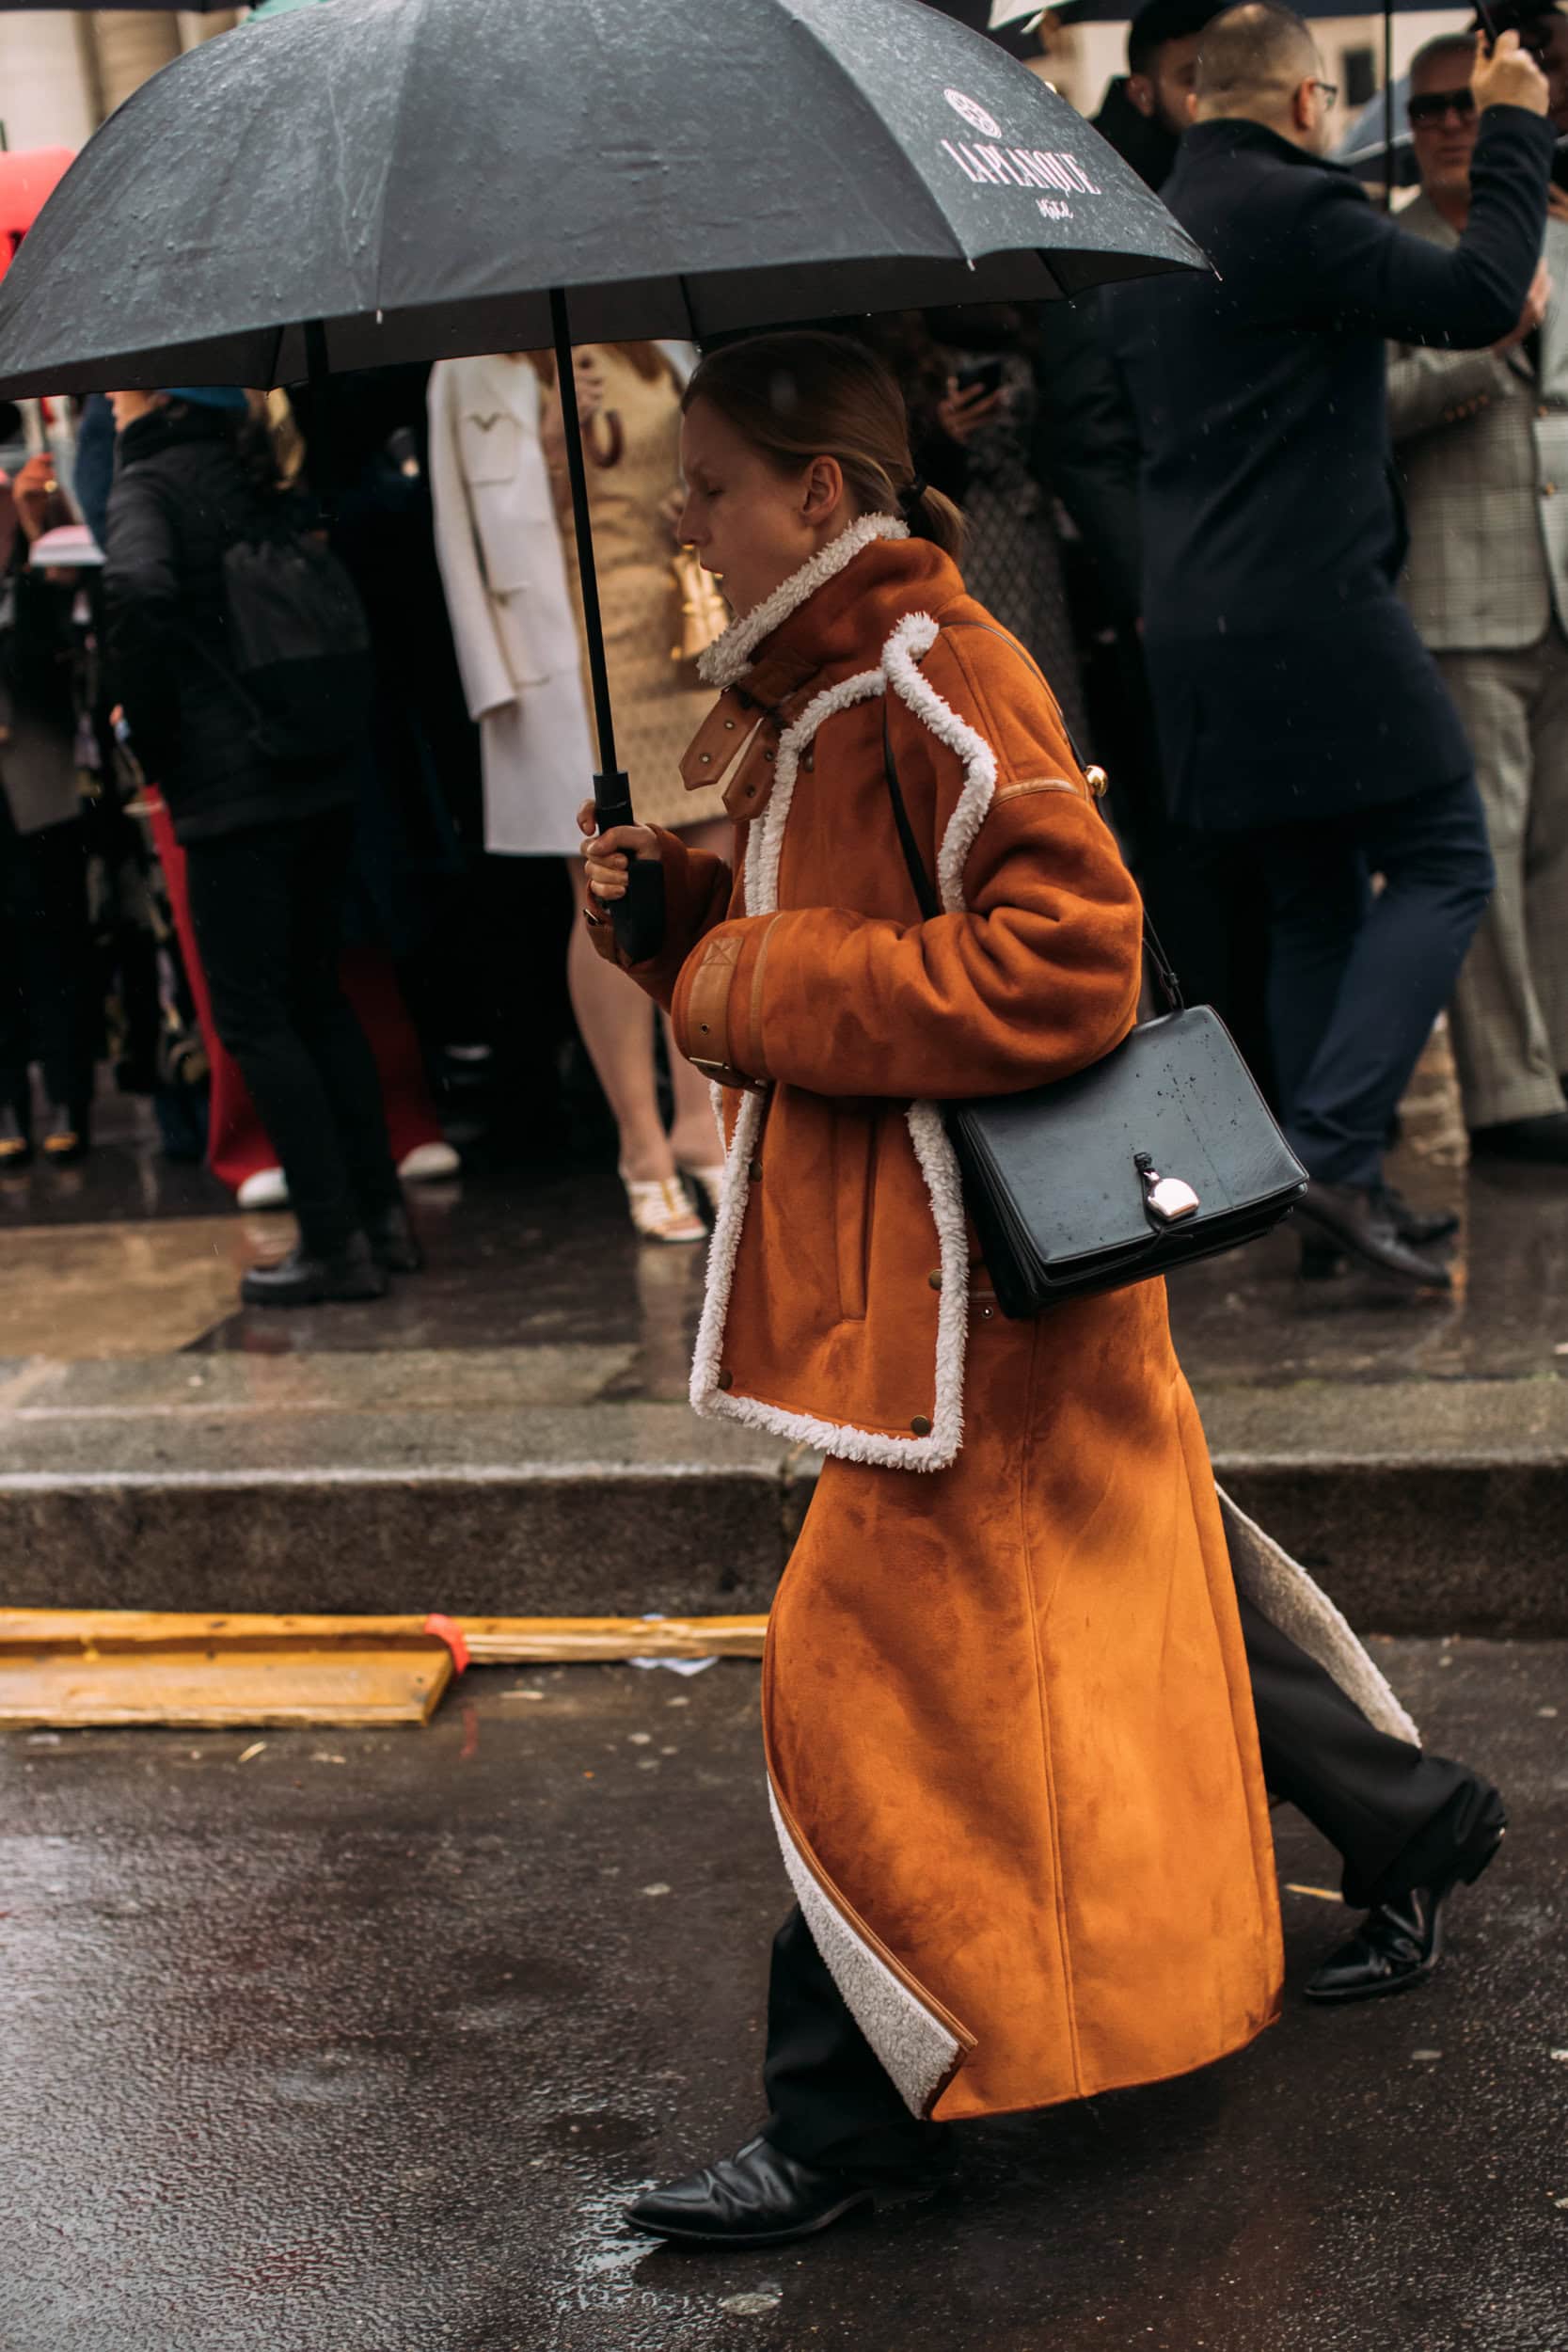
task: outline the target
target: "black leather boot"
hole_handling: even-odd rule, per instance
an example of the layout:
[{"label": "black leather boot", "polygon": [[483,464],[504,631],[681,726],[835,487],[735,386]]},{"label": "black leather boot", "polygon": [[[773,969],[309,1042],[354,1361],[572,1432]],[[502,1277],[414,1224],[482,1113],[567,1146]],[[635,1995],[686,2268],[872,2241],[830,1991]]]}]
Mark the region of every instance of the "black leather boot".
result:
[{"label": "black leather boot", "polygon": [[1444,1906],[1457,1885],[1477,1881],[1498,1851],[1507,1827],[1501,1803],[1493,1792],[1466,1842],[1454,1852],[1450,1866],[1428,1883],[1389,1897],[1370,1909],[1358,1932],[1334,1952],[1309,1979],[1306,1997],[1318,2002],[1350,2002],[1412,1990],[1431,1975],[1441,1959]]},{"label": "black leather boot", "polygon": [[279,1262],[251,1267],[241,1280],[241,1298],[247,1305],[291,1308],[332,1301],[375,1300],[385,1296],[388,1287],[386,1273],[376,1263],[365,1234],[352,1233],[341,1250],[328,1255],[314,1256],[299,1246]]},{"label": "black leather boot", "polygon": [[724,2247],[764,2246],[787,2242],[817,2233],[854,2211],[883,2201],[903,2201],[934,2194],[943,2175],[912,2174],[906,2180],[869,2181],[848,2173],[823,2169],[798,2160],[759,2136],[732,2157],[643,2194],[626,2211],[626,2218],[636,2229],[671,2240]]},{"label": "black leather boot", "polygon": [[399,1202],[365,1219],[365,1232],[376,1263],[388,1272],[410,1274],[421,1271],[426,1263],[425,1256],[404,1206]]}]

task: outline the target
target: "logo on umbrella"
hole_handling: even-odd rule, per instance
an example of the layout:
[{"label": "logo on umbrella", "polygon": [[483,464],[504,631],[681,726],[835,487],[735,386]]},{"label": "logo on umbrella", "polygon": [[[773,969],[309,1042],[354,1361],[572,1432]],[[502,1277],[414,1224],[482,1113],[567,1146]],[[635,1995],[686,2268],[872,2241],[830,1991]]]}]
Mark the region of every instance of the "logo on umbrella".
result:
[{"label": "logo on umbrella", "polygon": [[948,103],[960,118],[985,138],[998,138],[1001,135],[1001,126],[992,115],[976,102],[958,90],[949,87],[943,93]]}]

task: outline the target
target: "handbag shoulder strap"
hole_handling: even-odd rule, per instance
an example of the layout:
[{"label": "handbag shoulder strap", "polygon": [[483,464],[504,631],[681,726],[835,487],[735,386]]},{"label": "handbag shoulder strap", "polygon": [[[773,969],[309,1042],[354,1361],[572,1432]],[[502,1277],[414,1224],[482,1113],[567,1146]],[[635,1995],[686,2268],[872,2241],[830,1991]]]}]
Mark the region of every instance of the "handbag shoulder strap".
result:
[{"label": "handbag shoulder strap", "polygon": [[[883,700],[884,771],[896,830],[911,882],[924,918],[929,920],[941,913],[941,903],[919,850],[899,783],[891,735],[890,713],[891,691]],[[1161,992],[1172,1012],[1184,1009],[1185,1000],[1178,977],[1145,910],[1142,927],[1144,952]],[[982,630],[1014,648],[1029,664],[1052,698],[1075,762],[1082,770],[1085,763],[1042,672],[1026,652],[1001,630],[981,623],[954,623],[952,628]]]}]

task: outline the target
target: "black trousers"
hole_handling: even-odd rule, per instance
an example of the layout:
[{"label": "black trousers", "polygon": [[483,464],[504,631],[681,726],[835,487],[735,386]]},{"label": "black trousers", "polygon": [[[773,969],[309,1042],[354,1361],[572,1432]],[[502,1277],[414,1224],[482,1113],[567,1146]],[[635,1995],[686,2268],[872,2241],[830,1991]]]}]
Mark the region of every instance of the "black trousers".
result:
[{"label": "black trousers", "polygon": [[[1346,1900],[1362,1907],[1430,1882],[1494,1793],[1479,1774],[1375,1730],[1327,1673],[1238,1593],[1266,1781],[1274,1794],[1292,1803],[1341,1852]],[[803,2161],[891,2174],[921,2169],[939,2158],[947,2128],[913,2120],[849,2011],[797,1906],[787,1917],[772,1947],[764,2080],[769,2106],[767,2137]]]},{"label": "black trousers", "polygon": [[306,1249],[314,1255],[340,1251],[353,1231],[400,1198],[373,1057],[341,987],[338,968],[355,815],[345,808],[187,845],[187,884],[191,913],[219,1038],[236,1060],[285,1174]]},{"label": "black trousers", "polygon": [[0,792],[0,1103],[15,1111],[23,1127],[30,1126],[31,1064],[39,1064],[49,1101],[84,1118],[92,1094],[98,1017],[93,993],[93,959],[87,904],[85,829],[76,818],[24,836],[17,832]]},{"label": "black trousers", "polygon": [[[1495,880],[1484,815],[1473,775],[1462,781],[1384,806],[1318,823],[1295,823],[1249,836],[1267,895],[1271,930],[1268,1009],[1275,1077],[1286,1136],[1310,1175],[1329,1183],[1370,1187],[1379,1180],[1386,1139],[1410,1074],[1453,985]],[[1384,877],[1384,889],[1374,895],[1372,876]]]}]

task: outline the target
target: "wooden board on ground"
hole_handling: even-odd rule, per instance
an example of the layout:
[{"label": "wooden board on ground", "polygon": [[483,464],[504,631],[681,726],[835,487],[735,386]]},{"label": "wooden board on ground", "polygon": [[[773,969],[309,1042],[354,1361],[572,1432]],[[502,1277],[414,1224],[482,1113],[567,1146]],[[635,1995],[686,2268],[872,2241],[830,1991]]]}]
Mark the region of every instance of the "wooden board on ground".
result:
[{"label": "wooden board on ground", "polygon": [[446,1646],[427,1645],[421,1655],[385,1646],[309,1651],[296,1647],[248,1646],[231,1651],[174,1647],[0,1649],[0,1724],[70,1726],[153,1724],[198,1728],[309,1725],[366,1726],[428,1721],[454,1671]]},{"label": "wooden board on ground", "polygon": [[[442,1647],[422,1616],[318,1616],[113,1611],[0,1611],[0,1662],[15,1652],[73,1651],[83,1654],[154,1649],[231,1654],[250,1649],[311,1651],[372,1647],[430,1654]],[[503,1664],[624,1660],[636,1657],[761,1657],[766,1632],[766,1615],[689,1618],[455,1618],[473,1662]]]},{"label": "wooden board on ground", "polygon": [[637,1658],[762,1657],[768,1619],[764,1615],[697,1618],[475,1619],[457,1619],[474,1663],[609,1661]]},{"label": "wooden board on ground", "polygon": [[[0,1727],[158,1724],[182,1727],[353,1725],[427,1722],[455,1670],[452,1651],[424,1616],[317,1616],[112,1611],[0,1611]],[[761,1656],[766,1631],[765,1616],[691,1619],[577,1619],[467,1618],[453,1621],[474,1665],[618,1661],[641,1657]]]}]

